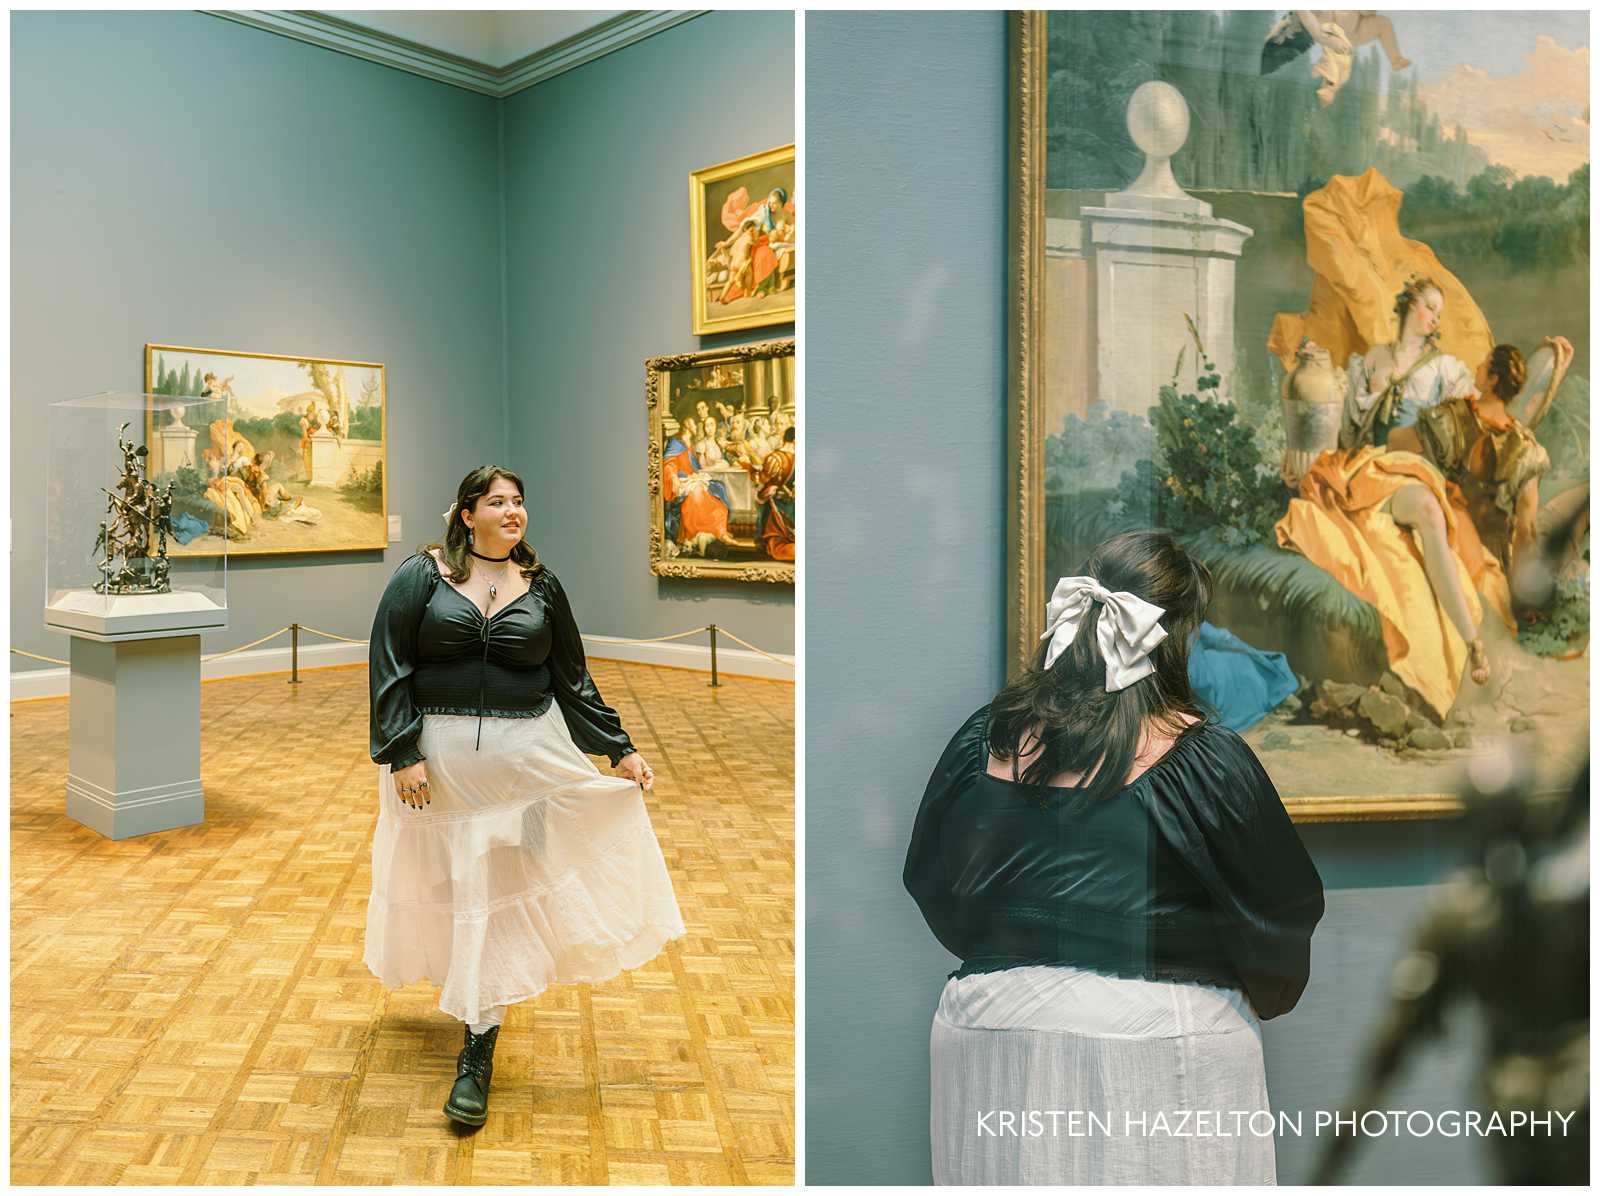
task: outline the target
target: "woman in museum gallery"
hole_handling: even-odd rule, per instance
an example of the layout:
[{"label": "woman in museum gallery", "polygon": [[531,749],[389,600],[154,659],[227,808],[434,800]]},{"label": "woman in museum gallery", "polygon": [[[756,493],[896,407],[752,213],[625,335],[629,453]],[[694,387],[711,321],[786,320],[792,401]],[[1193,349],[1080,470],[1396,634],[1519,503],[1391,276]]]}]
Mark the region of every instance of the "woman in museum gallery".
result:
[{"label": "woman in museum gallery", "polygon": [[[440,1009],[465,1024],[457,1077],[443,1111],[456,1122],[484,1124],[496,1036],[508,1005],[534,998],[552,983],[598,983],[648,962],[685,930],[664,860],[643,800],[654,776],[587,672],[581,638],[563,587],[523,537],[527,526],[522,479],[507,469],[483,465],[462,479],[443,540],[411,556],[398,567],[379,602],[370,640],[371,756],[379,768],[379,801],[365,942],[365,964],[389,988],[427,979],[441,986]],[[584,752],[605,755],[620,776],[604,777]]]},{"label": "woman in museum gallery", "polygon": [[[961,725],[932,774],[917,814],[903,878],[938,940],[963,962],[945,984],[931,1028],[931,1129],[934,1182],[963,1184],[1274,1183],[1275,1159],[1272,1134],[1183,1132],[1176,1122],[1184,1110],[1262,1111],[1269,1107],[1259,1022],[1293,1010],[1309,980],[1311,936],[1325,909],[1322,883],[1268,776],[1246,742],[1196,705],[1187,677],[1187,646],[1211,599],[1211,574],[1164,532],[1129,532],[1090,552],[1080,575],[1060,579],[1049,604],[1044,642],[1031,666]],[[1103,1124],[1052,1125],[1047,1111],[1102,1118]]]}]

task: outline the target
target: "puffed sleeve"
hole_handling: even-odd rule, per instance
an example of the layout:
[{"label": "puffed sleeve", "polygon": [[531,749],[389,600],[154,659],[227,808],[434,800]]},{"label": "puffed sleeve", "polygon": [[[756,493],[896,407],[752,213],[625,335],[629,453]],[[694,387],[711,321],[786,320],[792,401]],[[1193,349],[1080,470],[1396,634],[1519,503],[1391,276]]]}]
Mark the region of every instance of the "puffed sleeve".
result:
[{"label": "puffed sleeve", "polygon": [[1441,354],[1439,360],[1439,373],[1440,399],[1461,398],[1477,393],[1475,371],[1460,359],[1448,354]]},{"label": "puffed sleeve", "polygon": [[1209,735],[1163,774],[1159,793],[1151,808],[1160,834],[1176,849],[1209,894],[1218,939],[1259,1018],[1265,1021],[1293,1010],[1309,981],[1311,937],[1326,908],[1322,881],[1271,780],[1247,743],[1234,732],[1218,726],[1205,729]]},{"label": "puffed sleeve", "polygon": [[943,946],[959,959],[967,956],[966,946],[959,933],[959,914],[943,858],[940,833],[945,809],[953,799],[961,794],[974,776],[985,744],[984,734],[989,711],[987,704],[966,720],[947,745],[928,782],[914,822],[903,872],[904,886],[917,903],[928,926]]},{"label": "puffed sleeve", "polygon": [[399,770],[426,758],[416,746],[424,723],[412,697],[411,680],[417,657],[416,631],[438,575],[435,569],[420,553],[407,559],[393,574],[378,604],[369,640],[370,754],[373,761]]},{"label": "puffed sleeve", "polygon": [[1374,405],[1383,392],[1370,390],[1368,365],[1364,357],[1358,354],[1351,354],[1346,365],[1347,389],[1342,413],[1339,444],[1341,448],[1358,447],[1362,440]]},{"label": "puffed sleeve", "polygon": [[564,715],[575,743],[587,753],[605,755],[613,765],[636,750],[622,726],[616,711],[604,703],[587,669],[581,636],[563,588],[552,572],[545,568],[540,575],[548,597],[553,639],[549,664],[554,695]]}]

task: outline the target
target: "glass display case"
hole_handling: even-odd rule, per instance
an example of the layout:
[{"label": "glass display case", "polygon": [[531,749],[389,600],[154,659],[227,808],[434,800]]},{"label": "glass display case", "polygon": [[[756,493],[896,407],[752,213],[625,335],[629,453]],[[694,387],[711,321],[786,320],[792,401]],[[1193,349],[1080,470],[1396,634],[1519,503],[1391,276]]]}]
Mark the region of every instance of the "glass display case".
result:
[{"label": "glass display case", "polygon": [[46,541],[44,620],[51,629],[108,640],[191,634],[227,626],[227,560],[229,539],[250,496],[247,460],[230,460],[230,427],[226,400],[128,392],[109,392],[51,403],[45,501]]}]

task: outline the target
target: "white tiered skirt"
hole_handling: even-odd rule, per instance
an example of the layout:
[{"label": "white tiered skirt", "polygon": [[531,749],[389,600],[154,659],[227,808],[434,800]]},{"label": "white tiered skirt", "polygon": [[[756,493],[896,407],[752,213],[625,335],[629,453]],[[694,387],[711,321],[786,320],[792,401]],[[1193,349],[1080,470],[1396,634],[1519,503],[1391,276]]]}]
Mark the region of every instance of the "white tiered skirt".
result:
[{"label": "white tiered skirt", "polygon": [[1112,976],[1078,968],[1036,966],[951,978],[942,993],[931,1031],[931,1139],[935,1184],[1210,1185],[1276,1184],[1275,1151],[1258,1019],[1243,992],[1221,986]]},{"label": "white tiered skirt", "polygon": [[492,1007],[532,999],[552,983],[601,982],[649,961],[685,930],[671,882],[638,785],[626,778],[603,775],[573,742],[558,704],[537,718],[483,718],[481,747],[474,751],[479,721],[476,715],[425,715],[419,746],[425,756],[432,802],[416,811],[399,800],[388,765],[379,767],[380,812],[374,837],[364,959],[374,976],[391,988],[426,979],[441,987],[440,1010],[463,1022],[479,1022]]}]

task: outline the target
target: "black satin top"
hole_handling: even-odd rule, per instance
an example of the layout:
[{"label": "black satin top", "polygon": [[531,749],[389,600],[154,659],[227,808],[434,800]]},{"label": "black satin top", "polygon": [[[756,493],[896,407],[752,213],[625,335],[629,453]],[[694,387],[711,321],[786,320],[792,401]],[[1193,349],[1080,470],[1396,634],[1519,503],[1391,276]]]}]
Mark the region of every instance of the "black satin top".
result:
[{"label": "black satin top", "polygon": [[613,765],[635,750],[613,709],[604,703],[587,669],[580,635],[562,586],[549,569],[542,569],[526,592],[486,617],[473,601],[442,578],[437,561],[428,553],[417,553],[402,563],[389,581],[376,612],[369,645],[370,753],[374,762],[402,769],[425,758],[417,746],[425,714],[473,714],[482,717],[529,718],[544,714],[553,700],[559,703],[575,743],[586,752],[606,755]]},{"label": "black satin top", "polygon": [[964,962],[952,977],[1027,965],[1063,965],[1152,979],[1184,980],[1242,988],[1263,1021],[1293,1009],[1309,980],[1310,940],[1325,907],[1322,883],[1270,779],[1244,739],[1218,722],[1206,719],[1187,728],[1159,760],[1122,790],[1091,806],[1067,788],[1038,789],[987,775],[987,706],[971,716],[951,740],[931,778],[916,817],[903,880],[940,943]]}]

